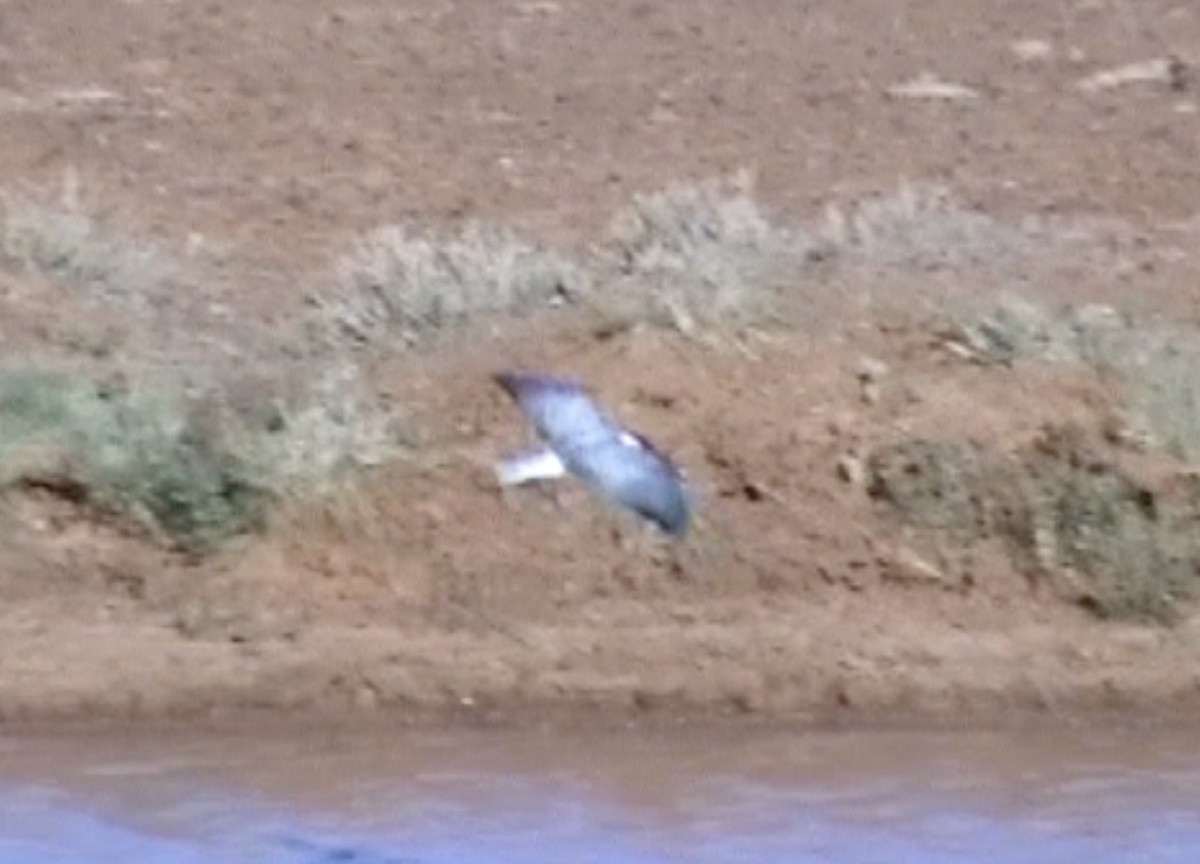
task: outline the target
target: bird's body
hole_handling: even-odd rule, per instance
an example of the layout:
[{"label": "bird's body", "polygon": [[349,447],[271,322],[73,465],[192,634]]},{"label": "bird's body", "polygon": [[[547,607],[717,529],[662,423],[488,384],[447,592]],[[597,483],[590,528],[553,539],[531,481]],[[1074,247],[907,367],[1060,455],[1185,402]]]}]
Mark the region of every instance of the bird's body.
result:
[{"label": "bird's body", "polygon": [[496,470],[502,485],[513,485],[536,479],[553,479],[571,473],[608,501],[632,510],[670,534],[683,535],[688,531],[691,507],[688,494],[677,468],[644,438],[625,429],[599,409],[583,387],[574,381],[529,374],[504,373],[494,376],[497,383],[513,398],[546,445],[543,450],[504,460]]}]

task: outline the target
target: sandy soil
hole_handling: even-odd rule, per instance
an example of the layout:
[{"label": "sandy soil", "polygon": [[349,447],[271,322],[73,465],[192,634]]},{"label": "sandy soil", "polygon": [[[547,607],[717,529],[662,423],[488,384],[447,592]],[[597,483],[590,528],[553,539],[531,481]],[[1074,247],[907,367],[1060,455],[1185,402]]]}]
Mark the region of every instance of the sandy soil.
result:
[{"label": "sandy soil", "polygon": [[[1015,368],[966,363],[939,348],[913,320],[938,311],[937,274],[871,274],[888,299],[865,311],[850,290],[794,311],[801,325],[732,342],[639,328],[611,332],[583,310],[473,327],[373,371],[436,446],[369,475],[352,495],[274,513],[266,530],[201,563],[189,562],[35,489],[5,503],[11,518],[0,571],[0,718],[13,725],[75,720],[193,718],[256,709],[290,712],[396,709],[398,719],[444,712],[498,720],[550,716],[738,716],[987,723],[1029,712],[1084,717],[1106,710],[1185,716],[1200,704],[1200,616],[1188,610],[1173,628],[1098,621],[1064,586],[1028,579],[987,539],[967,550],[925,545],[838,465],[902,438],[948,437],[1011,454],[1053,427],[1072,421],[1106,457],[1160,479],[1176,469],[1102,439],[1121,394],[1103,376],[1030,362]],[[667,2],[328,3],[303,0],[126,3],[98,14],[86,4],[0,3],[0,182],[7,190],[59,190],[67,176],[106,224],[206,258],[211,285],[242,316],[266,321],[300,296],[354,232],[397,220],[439,226],[480,218],[516,227],[552,243],[586,246],[632,193],[751,168],[761,197],[781,218],[811,218],[826,202],[894,188],[899,177],[940,181],[1002,220],[1034,214],[1120,222],[1134,251],[1113,264],[1018,288],[1073,302],[1100,300],[1193,323],[1200,311],[1192,252],[1200,190],[1199,12],[1182,3],[913,2]],[[646,536],[578,491],[499,495],[488,462],[523,439],[517,417],[487,376],[506,364],[582,375],[610,406],[676,456],[702,491],[706,517],[695,537],[679,546]],[[17,274],[4,275],[4,352],[34,353],[69,316]],[[1085,91],[1077,84],[1098,71],[1169,57],[1163,78]],[[909,99],[887,91],[926,72],[976,91],[972,99]],[[886,365],[879,392],[865,399],[859,374],[865,357]],[[1009,286],[997,277],[954,286],[957,295],[984,298]]]}]

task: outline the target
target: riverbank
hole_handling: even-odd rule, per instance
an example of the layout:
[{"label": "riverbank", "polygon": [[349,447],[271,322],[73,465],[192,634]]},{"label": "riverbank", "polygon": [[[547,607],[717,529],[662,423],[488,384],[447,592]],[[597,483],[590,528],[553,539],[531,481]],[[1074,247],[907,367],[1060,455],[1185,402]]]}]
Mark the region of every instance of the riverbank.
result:
[{"label": "riverbank", "polygon": [[[609,722],[733,718],[735,722],[992,724],[1005,718],[1176,717],[1200,702],[1200,614],[1197,610],[1200,430],[1195,57],[1200,14],[1164,1],[1071,11],[930,0],[881,16],[874,0],[753,10],[732,4],[400,4],[367,0],[337,10],[306,0],[289,4],[141,4],[70,27],[44,3],[8,10],[0,217],[0,726],[207,721],[244,715],[385,717],[396,722]],[[496,489],[491,465],[529,436],[490,376],[505,367],[572,375],[681,464],[700,499],[698,530],[681,544],[648,535],[568,482],[554,491]]]}]

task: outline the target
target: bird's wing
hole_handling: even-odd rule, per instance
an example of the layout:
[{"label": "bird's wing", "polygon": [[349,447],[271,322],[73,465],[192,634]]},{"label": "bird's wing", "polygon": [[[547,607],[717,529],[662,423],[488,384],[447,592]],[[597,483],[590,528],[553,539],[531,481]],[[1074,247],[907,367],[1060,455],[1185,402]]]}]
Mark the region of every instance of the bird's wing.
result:
[{"label": "bird's wing", "polygon": [[572,455],[567,466],[588,485],[614,503],[625,507],[652,521],[668,533],[681,534],[686,533],[690,519],[690,502],[682,479],[673,465],[653,449],[643,445],[640,440],[632,444],[618,437]]},{"label": "bird's wing", "polygon": [[680,534],[686,532],[690,516],[690,503],[681,478],[673,465],[644,439],[626,431],[599,409],[581,385],[568,380],[518,373],[501,373],[494,379],[513,398],[564,467],[609,500],[634,511],[671,533]]},{"label": "bird's wing", "polygon": [[562,457],[569,467],[574,454],[607,440],[617,438],[622,431],[616,423],[598,409],[584,388],[573,381],[542,376],[514,373],[503,373],[495,376],[495,380],[515,401],[545,442]]}]

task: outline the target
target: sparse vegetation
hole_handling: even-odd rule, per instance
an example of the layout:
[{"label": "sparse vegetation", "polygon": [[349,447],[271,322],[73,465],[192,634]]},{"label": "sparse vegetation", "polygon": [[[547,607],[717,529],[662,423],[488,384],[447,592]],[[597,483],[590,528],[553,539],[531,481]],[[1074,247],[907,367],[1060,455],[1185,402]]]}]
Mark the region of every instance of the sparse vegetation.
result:
[{"label": "sparse vegetation", "polygon": [[1180,601],[1192,595],[1200,583],[1200,540],[1193,529],[1200,510],[1194,497],[1170,497],[1136,484],[1100,454],[1091,451],[1071,429],[1046,429],[1029,450],[1015,457],[985,454],[954,442],[912,440],[879,449],[871,458],[871,494],[891,505],[907,525],[931,532],[961,548],[993,537],[1004,541],[1014,565],[1036,584],[1046,583],[1105,618],[1169,622],[1177,616]]},{"label": "sparse vegetation", "polygon": [[1200,342],[1162,326],[1140,325],[1111,306],[1092,304],[1054,315],[1031,301],[1012,297],[1001,302],[993,312],[958,326],[954,339],[976,359],[987,362],[1009,362],[1020,357],[1084,364],[1123,381],[1129,411],[1142,423],[1159,445],[1195,466],[1200,464],[1200,382],[1195,371],[1200,368]]},{"label": "sparse vegetation", "polygon": [[[342,341],[379,347],[412,345],[427,334],[475,318],[576,301],[611,308],[622,303],[635,320],[683,330],[735,326],[772,317],[783,292],[801,290],[817,262],[896,268],[975,268],[1009,264],[1054,238],[1040,229],[1007,226],[954,200],[943,190],[901,186],[897,192],[829,210],[813,230],[776,225],[762,212],[743,177],[639,195],[613,219],[606,240],[581,262],[499,230],[475,226],[448,237],[391,225],[363,237],[339,260],[331,286],[313,296],[321,321],[338,335],[299,361],[321,370],[305,388],[287,398],[261,397],[271,408],[252,417],[229,406],[220,379],[185,399],[103,388],[74,375],[26,369],[0,371],[0,487],[37,482],[77,490],[89,505],[142,524],[187,549],[205,549],[254,525],[271,498],[321,495],[348,472],[379,464],[401,453],[395,410],[381,404],[360,368],[339,349]],[[1040,581],[1077,573],[1087,587],[1075,597],[1105,616],[1166,620],[1192,587],[1200,546],[1186,542],[1178,520],[1165,520],[1115,467],[1039,454],[1007,461],[965,446],[909,441],[873,460],[872,494],[889,501],[913,527],[968,543],[985,535],[1005,537],[1015,564]],[[1200,457],[1200,394],[1193,380],[1194,355],[1144,335],[1109,307],[1086,307],[1068,315],[1050,316],[1035,304],[1011,297],[990,314],[960,325],[952,338],[976,361],[1009,363],[1022,356],[1080,362],[1128,377],[1133,401],[1164,442],[1192,461]],[[143,298],[162,286],[167,270],[156,252],[111,240],[75,209],[55,211],[6,198],[2,252],[5,259],[93,297]]]},{"label": "sparse vegetation", "polygon": [[52,207],[11,195],[0,198],[0,255],[11,264],[41,274],[60,286],[84,292],[88,298],[138,304],[163,289],[170,278],[172,269],[166,257],[153,247],[116,238],[102,230],[91,217],[72,206]]},{"label": "sparse vegetation", "polygon": [[411,343],[426,332],[482,314],[497,314],[569,300],[586,290],[589,274],[564,255],[537,247],[508,232],[474,226],[449,239],[396,226],[386,226],[357,241],[355,248],[338,263],[335,290],[317,295],[316,302],[339,328],[361,343],[395,339]]},{"label": "sparse vegetation", "polygon": [[[147,336],[119,357],[107,356],[103,365],[112,380],[139,380],[139,386],[105,386],[45,359],[42,365],[0,366],[0,489],[35,486],[73,497],[88,507],[131,522],[189,552],[212,549],[225,538],[254,527],[271,498],[321,495],[353,470],[393,457],[398,451],[396,412],[381,404],[360,369],[344,358],[322,351],[299,360],[261,350],[256,357],[277,367],[251,370],[265,384],[239,407],[231,405],[230,390],[242,386],[234,357],[249,353],[222,334],[180,331],[178,324],[160,314],[169,302],[148,310],[135,308],[167,286],[171,268],[153,247],[111,238],[69,201],[59,208],[31,204],[23,198],[4,197],[1,257],[11,270],[35,272],[66,292],[65,302],[118,302],[146,321]],[[275,395],[287,375],[304,381],[285,396]],[[295,373],[294,362],[313,364],[316,369]],[[269,383],[273,375],[281,380],[277,388]]]},{"label": "sparse vegetation", "polygon": [[474,226],[458,235],[442,236],[398,226],[385,226],[362,238],[338,263],[331,286],[313,297],[325,320],[360,343],[385,344],[389,338],[408,345],[427,332],[474,317],[581,299],[645,322],[685,330],[759,322],[773,316],[780,296],[804,283],[806,270],[821,260],[835,259],[884,266],[976,265],[1027,256],[1044,239],[1035,231],[1009,227],[961,204],[943,190],[903,185],[892,195],[882,195],[844,207],[832,206],[815,230],[773,223],[754,200],[749,177],[742,175],[638,195],[612,219],[607,238],[583,261],[537,246],[506,231]]},{"label": "sparse vegetation", "polygon": [[178,403],[156,396],[103,388],[87,380],[57,372],[25,368],[5,370],[0,376],[0,489],[25,484],[58,491],[99,510],[121,516],[164,535],[186,550],[204,550],[224,538],[252,527],[259,515],[265,490],[254,484],[247,469],[213,440],[188,423],[186,411]]},{"label": "sparse vegetation", "polygon": [[1167,343],[1150,352],[1133,372],[1131,382],[1131,406],[1146,422],[1158,440],[1167,448],[1194,466],[1200,465],[1200,346]]},{"label": "sparse vegetation", "polygon": [[975,447],[950,441],[931,441],[918,439],[878,448],[871,454],[869,494],[897,508],[913,526],[972,539],[981,531],[986,517],[979,497],[979,487],[983,472],[984,455]]},{"label": "sparse vegetation", "polygon": [[745,177],[694,185],[676,186],[656,193],[637,196],[611,223],[608,244],[602,248],[602,263],[614,265],[619,278],[630,281],[645,317],[652,321],[664,321],[682,330],[701,324],[711,326],[753,320],[768,311],[779,290],[806,264],[816,247],[804,230],[779,227],[768,220],[749,193],[749,182]]},{"label": "sparse vegetation", "polygon": [[211,401],[101,386],[71,374],[27,368],[0,371],[0,489],[31,485],[65,494],[99,511],[122,517],[190,552],[210,550],[227,537],[253,529],[263,515],[265,506],[273,498],[323,495],[347,471],[377,463],[399,452],[393,415],[382,408],[347,366],[324,375],[302,398],[280,407],[272,422],[259,426]]},{"label": "sparse vegetation", "polygon": [[248,430],[242,425],[233,446],[256,478],[257,484],[281,496],[296,498],[324,494],[350,472],[375,466],[397,457],[402,451],[398,413],[385,407],[368,387],[360,370],[350,362],[332,364],[296,399],[280,401],[270,422],[263,427]]},{"label": "sparse vegetation", "polygon": [[848,205],[831,204],[826,210],[824,222],[815,232],[824,249],[835,254],[881,266],[960,267],[997,267],[1029,254],[1046,240],[1025,228],[1006,225],[978,210],[966,206],[940,186],[925,187],[902,183],[895,192],[865,198]]},{"label": "sparse vegetation", "polygon": [[961,350],[981,362],[1008,363],[1020,358],[1034,358],[1047,361],[1084,363],[1103,372],[1121,372],[1145,362],[1149,352],[1156,348],[1150,333],[1136,331],[1131,321],[1111,306],[1092,304],[1054,314],[1026,298],[1010,295],[1001,299],[992,310],[970,320],[957,322],[947,335]]},{"label": "sparse vegetation", "polygon": [[1200,548],[1189,526],[1172,523],[1183,514],[1159,513],[1163,505],[1151,490],[1141,488],[1108,464],[1083,465],[1064,463],[1059,454],[1050,453],[1048,459],[1038,459],[1029,467],[1037,473],[1040,496],[1030,503],[1030,516],[1050,543],[1041,553],[1041,568],[1053,579],[1056,573],[1077,574],[1083,579],[1070,587],[1077,600],[1106,618],[1172,622],[1178,615],[1180,601],[1193,594],[1200,572]]}]

